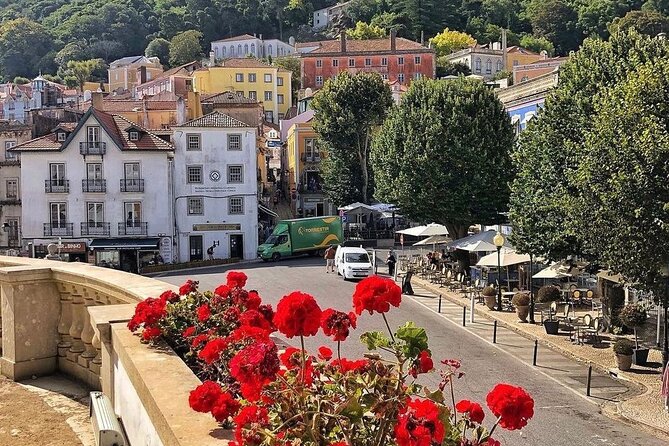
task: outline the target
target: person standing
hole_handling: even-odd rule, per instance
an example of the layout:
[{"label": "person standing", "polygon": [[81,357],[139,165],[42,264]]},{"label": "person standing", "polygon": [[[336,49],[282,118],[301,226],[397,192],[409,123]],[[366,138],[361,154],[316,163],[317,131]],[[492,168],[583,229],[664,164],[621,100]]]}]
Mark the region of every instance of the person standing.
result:
[{"label": "person standing", "polygon": [[333,272],[334,272],[334,267],[335,251],[332,245],[330,245],[326,250],[324,256],[325,261],[326,259],[326,273]]},{"label": "person standing", "polygon": [[214,247],[212,244],[207,250],[208,260],[212,260],[215,258],[213,257],[214,251]]},{"label": "person standing", "polygon": [[396,262],[396,258],[392,249],[388,252],[388,256],[386,260],[386,262],[388,266],[388,273],[390,276],[394,276]]}]

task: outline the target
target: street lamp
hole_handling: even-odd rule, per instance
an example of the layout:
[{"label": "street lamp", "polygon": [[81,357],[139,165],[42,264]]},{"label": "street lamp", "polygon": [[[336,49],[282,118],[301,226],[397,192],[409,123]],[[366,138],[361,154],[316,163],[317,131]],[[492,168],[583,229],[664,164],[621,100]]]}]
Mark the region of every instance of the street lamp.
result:
[{"label": "street lamp", "polygon": [[504,244],[505,240],[504,236],[498,231],[494,237],[493,242],[497,249],[497,257],[498,261],[497,268],[497,280],[498,284],[497,301],[497,311],[502,311],[502,304],[501,281],[501,249]]}]

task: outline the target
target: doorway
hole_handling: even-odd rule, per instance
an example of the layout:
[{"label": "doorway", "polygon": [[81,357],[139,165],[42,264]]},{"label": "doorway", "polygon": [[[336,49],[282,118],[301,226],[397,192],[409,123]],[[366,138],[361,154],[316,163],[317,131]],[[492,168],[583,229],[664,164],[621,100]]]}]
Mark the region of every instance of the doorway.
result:
[{"label": "doorway", "polygon": [[190,236],[189,239],[190,257],[190,261],[199,261],[203,260],[203,236],[199,235],[195,236]]},{"label": "doorway", "polygon": [[316,206],[316,216],[323,216],[325,215],[324,210],[324,204],[322,203],[317,203]]},{"label": "doorway", "polygon": [[230,257],[235,258],[244,259],[243,244],[243,234],[230,234]]}]

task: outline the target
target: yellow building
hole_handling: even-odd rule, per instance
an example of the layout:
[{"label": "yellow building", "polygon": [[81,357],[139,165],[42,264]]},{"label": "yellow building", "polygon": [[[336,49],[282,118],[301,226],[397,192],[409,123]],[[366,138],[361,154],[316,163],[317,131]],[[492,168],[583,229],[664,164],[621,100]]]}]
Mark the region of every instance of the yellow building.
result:
[{"label": "yellow building", "polygon": [[543,54],[538,54],[534,52],[524,48],[517,46],[512,46],[507,49],[506,64],[506,70],[509,72],[513,72],[513,67],[517,66],[522,65],[530,64],[547,58],[547,55]]},{"label": "yellow building", "polygon": [[157,57],[131,56],[119,59],[111,62],[108,70],[109,88],[111,92],[132,92],[136,86],[154,79],[160,76],[164,71],[159,59]]},{"label": "yellow building", "polygon": [[291,83],[291,72],[282,68],[270,65],[256,59],[246,58],[244,59],[225,59],[219,65],[202,68],[193,72],[194,85],[196,90],[203,94],[230,91],[242,93],[244,97],[260,101],[263,106],[266,121],[278,124],[292,106]]}]

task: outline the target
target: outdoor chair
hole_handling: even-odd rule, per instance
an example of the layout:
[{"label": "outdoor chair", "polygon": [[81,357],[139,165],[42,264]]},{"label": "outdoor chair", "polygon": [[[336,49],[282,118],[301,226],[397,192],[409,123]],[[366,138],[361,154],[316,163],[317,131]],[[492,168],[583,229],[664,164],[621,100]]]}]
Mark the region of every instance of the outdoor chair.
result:
[{"label": "outdoor chair", "polygon": [[584,337],[589,337],[593,340],[598,344],[600,341],[599,335],[600,327],[600,318],[598,317],[593,318],[588,314],[584,315],[583,325],[586,326],[582,329],[581,336]]},{"label": "outdoor chair", "polygon": [[597,312],[596,313],[598,317],[601,315],[602,309],[602,304],[601,299],[595,298],[593,296],[591,303],[591,307],[593,312]]},{"label": "outdoor chair", "polygon": [[575,306],[577,303],[579,306],[582,302],[582,295],[580,291],[578,290],[573,290],[571,294],[572,300]]},{"label": "outdoor chair", "polygon": [[550,320],[551,316],[556,317],[557,317],[557,304],[556,302],[552,302],[547,306],[543,304],[538,304],[542,307],[540,307],[541,323],[543,325],[544,318],[544,314],[546,314],[548,319]]},{"label": "outdoor chair", "polygon": [[585,295],[584,302],[585,305],[592,305],[593,301],[595,295],[593,290],[588,290]]}]

